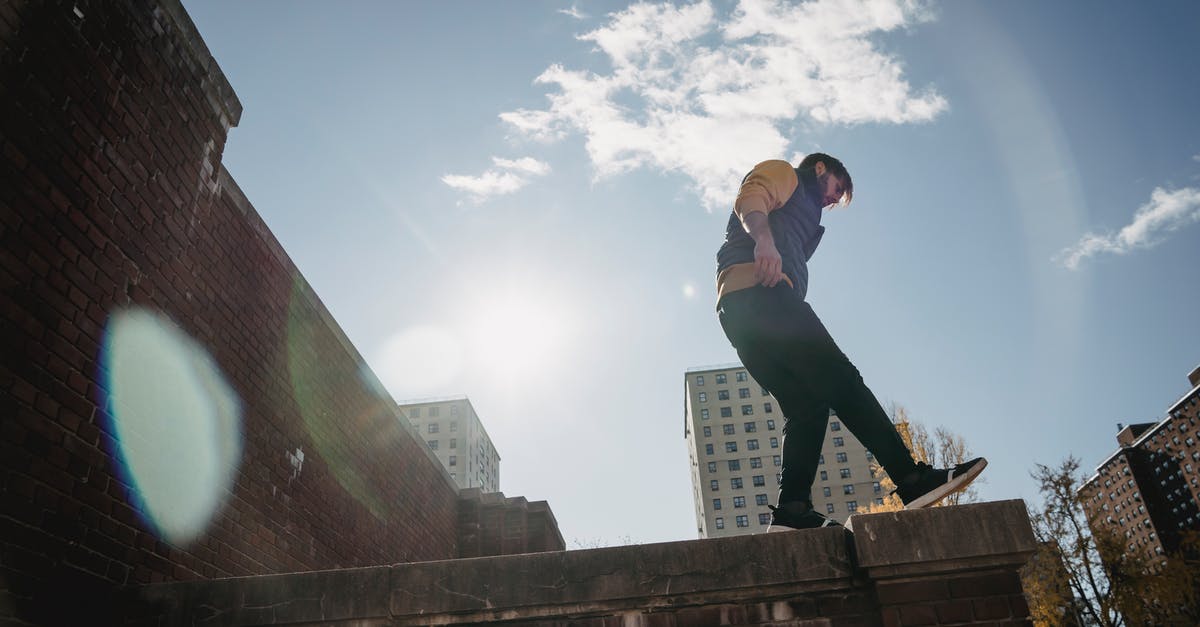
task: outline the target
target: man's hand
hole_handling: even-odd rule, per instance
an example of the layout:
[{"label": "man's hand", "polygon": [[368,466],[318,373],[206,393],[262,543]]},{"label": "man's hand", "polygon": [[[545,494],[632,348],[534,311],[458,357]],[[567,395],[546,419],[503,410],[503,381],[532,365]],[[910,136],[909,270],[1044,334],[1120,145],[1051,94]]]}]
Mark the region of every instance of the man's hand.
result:
[{"label": "man's hand", "polygon": [[784,275],[782,271],[782,258],[774,243],[767,215],[760,211],[754,211],[745,216],[744,224],[748,232],[755,241],[755,278],[758,283],[767,287],[773,287],[783,279]]},{"label": "man's hand", "polygon": [[755,248],[755,278],[758,283],[767,287],[774,287],[783,277],[781,256],[773,242],[773,238],[762,241],[757,241]]}]

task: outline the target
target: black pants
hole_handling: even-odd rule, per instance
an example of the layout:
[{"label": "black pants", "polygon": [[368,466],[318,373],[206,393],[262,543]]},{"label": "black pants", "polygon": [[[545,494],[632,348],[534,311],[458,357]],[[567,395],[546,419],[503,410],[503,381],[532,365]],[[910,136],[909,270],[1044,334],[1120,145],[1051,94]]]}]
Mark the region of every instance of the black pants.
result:
[{"label": "black pants", "polygon": [[790,288],[783,286],[768,288],[760,286],[728,293],[720,301],[719,318],[725,332],[748,372],[776,398],[785,417],[780,502],[809,501],[831,407],[856,438],[865,445],[894,480],[903,477],[916,468],[911,454],[878,401],[865,384],[858,370],[840,350],[809,304]]}]

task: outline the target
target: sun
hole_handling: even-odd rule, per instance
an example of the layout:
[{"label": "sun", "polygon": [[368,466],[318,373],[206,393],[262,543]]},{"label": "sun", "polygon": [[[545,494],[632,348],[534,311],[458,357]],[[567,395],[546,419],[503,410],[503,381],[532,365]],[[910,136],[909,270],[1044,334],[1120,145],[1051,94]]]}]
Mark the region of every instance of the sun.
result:
[{"label": "sun", "polygon": [[468,341],[465,351],[491,376],[506,379],[534,374],[542,374],[557,367],[559,361],[566,355],[573,335],[571,317],[566,307],[545,295],[503,293],[484,297],[468,316],[466,337]]}]

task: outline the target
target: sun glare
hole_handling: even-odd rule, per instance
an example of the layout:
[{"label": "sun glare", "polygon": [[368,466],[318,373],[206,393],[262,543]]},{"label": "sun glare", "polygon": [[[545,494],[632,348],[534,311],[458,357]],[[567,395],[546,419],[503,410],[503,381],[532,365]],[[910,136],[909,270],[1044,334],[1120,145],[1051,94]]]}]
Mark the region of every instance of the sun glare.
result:
[{"label": "sun glare", "polygon": [[570,317],[563,308],[545,299],[537,299],[524,295],[505,294],[487,299],[472,314],[468,323],[470,339],[467,350],[491,375],[507,379],[517,375],[529,375],[558,367],[558,362],[565,354],[571,335]]}]

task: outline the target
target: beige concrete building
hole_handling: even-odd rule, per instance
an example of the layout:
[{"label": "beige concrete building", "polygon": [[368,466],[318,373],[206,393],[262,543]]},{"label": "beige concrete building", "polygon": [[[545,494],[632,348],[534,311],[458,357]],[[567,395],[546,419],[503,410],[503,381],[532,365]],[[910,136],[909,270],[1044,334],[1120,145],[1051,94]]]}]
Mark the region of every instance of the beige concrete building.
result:
[{"label": "beige concrete building", "polygon": [[499,492],[499,455],[467,396],[450,397],[412,400],[400,403],[400,408],[461,489],[479,488],[484,492]]},{"label": "beige concrete building", "polygon": [[[756,382],[740,364],[688,368],[685,374],[685,437],[689,451],[698,537],[709,538],[765,532],[770,523],[770,511],[766,504],[776,504],[780,478],[784,417],[775,398]],[[874,503],[881,503],[884,493],[871,472],[873,457],[831,412],[812,496],[815,509],[843,523],[852,513]]]}]

